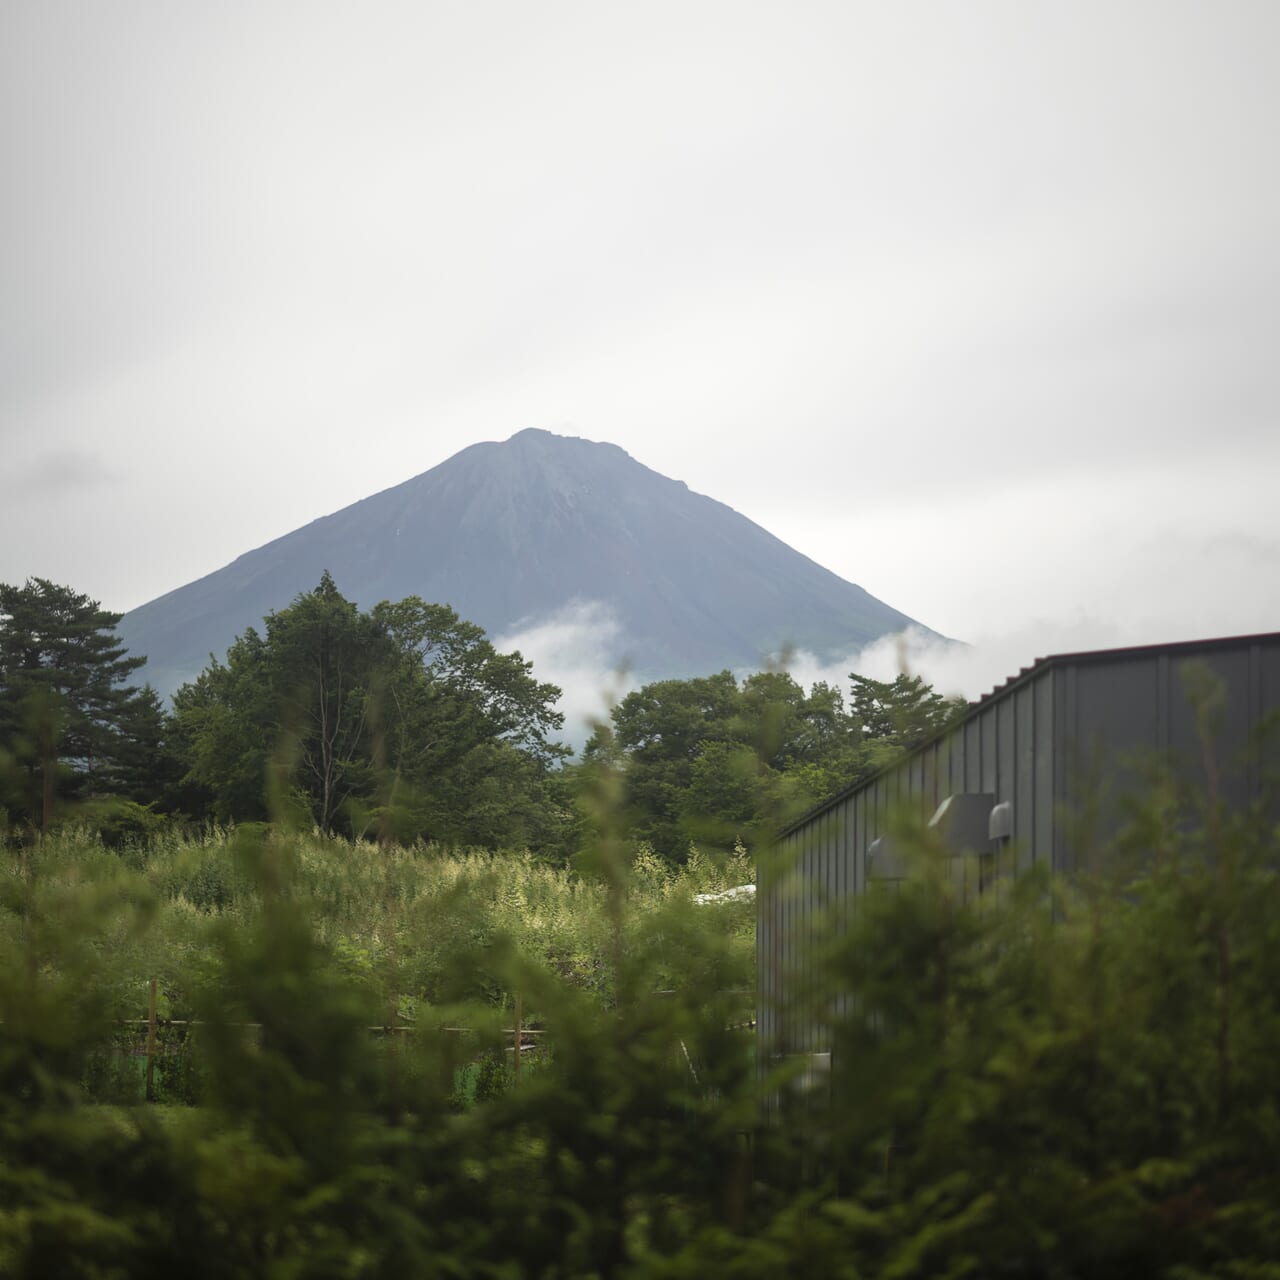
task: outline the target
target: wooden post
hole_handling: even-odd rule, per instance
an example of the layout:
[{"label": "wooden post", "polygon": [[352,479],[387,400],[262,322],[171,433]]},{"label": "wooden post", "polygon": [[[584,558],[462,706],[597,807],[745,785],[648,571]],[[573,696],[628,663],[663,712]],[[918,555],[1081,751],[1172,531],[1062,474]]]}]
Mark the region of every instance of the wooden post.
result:
[{"label": "wooden post", "polygon": [[399,995],[393,992],[387,1009],[383,1046],[387,1075],[388,1094],[395,1114],[400,1115],[399,1062]]},{"label": "wooden post", "polygon": [[156,1040],[157,984],[157,979],[151,978],[149,988],[148,1032],[146,1054],[145,1098],[148,1102],[154,1101],[153,1092],[155,1046]]},{"label": "wooden post", "polygon": [[517,993],[514,998],[514,1031],[513,1054],[513,1069],[514,1079],[518,1084],[521,1067],[522,1035],[522,1003],[520,995]]}]

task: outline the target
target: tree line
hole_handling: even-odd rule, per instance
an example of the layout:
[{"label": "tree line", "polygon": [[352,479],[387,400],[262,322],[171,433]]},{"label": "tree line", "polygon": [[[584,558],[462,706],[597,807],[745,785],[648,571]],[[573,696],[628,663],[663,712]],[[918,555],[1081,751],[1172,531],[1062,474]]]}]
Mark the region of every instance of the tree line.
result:
[{"label": "tree line", "polygon": [[772,829],[843,787],[857,783],[955,721],[967,704],[942,697],[919,677],[903,673],[886,682],[850,672],[851,697],[847,705],[840,687],[817,681],[808,693],[784,670],[757,672],[740,681],[728,670],[706,677],[657,681],[626,695],[612,710],[609,723],[598,727],[584,748],[584,768],[606,764],[622,769],[627,830],[669,856],[693,843],[714,848],[761,844]]},{"label": "tree line", "polygon": [[169,710],[150,685],[137,686],[146,658],[127,653],[113,631],[121,616],[73,589],[34,577],[22,586],[0,585],[0,804],[11,832],[40,832],[69,817],[98,827],[109,836],[145,835],[169,816],[194,821],[260,821],[281,815],[326,833],[386,841],[423,839],[451,845],[528,848],[563,861],[592,840],[592,818],[577,797],[600,768],[617,768],[623,780],[627,834],[673,862],[683,861],[691,843],[726,850],[763,841],[772,825],[868,774],[947,725],[962,707],[908,674],[885,683],[852,673],[850,701],[833,684],[817,683],[807,692],[782,670],[656,681],[626,695],[590,737],[578,762],[560,741],[559,687],[538,680],[521,653],[499,653],[480,628],[446,606],[412,597],[363,610],[343,596],[327,571],[315,588],[247,630],[174,696]]},{"label": "tree line", "polygon": [[384,840],[423,837],[451,844],[540,846],[551,842],[558,804],[557,767],[569,752],[552,737],[562,724],[557,686],[538,681],[520,653],[499,654],[480,629],[448,608],[412,597],[364,611],[343,597],[327,572],[316,587],[238,637],[226,653],[175,693],[168,712],[153,689],[130,684],[146,658],[127,654],[113,632],[121,617],[69,588],[35,577],[21,587],[0,585],[0,798],[11,826],[46,832],[60,817],[145,831],[163,813],[244,823],[284,814],[326,832]]}]

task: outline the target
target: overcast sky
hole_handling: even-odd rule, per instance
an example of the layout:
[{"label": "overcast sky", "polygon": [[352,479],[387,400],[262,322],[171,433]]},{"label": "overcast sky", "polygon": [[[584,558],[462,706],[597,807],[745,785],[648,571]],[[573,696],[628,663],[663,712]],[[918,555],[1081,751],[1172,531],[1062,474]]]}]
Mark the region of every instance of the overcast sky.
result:
[{"label": "overcast sky", "polygon": [[5,0],[0,5],[0,581],[49,576],[122,611],[213,570],[275,536],[430,468],[466,445],[534,426],[619,444],[640,461],[736,508],[810,556],[932,627],[1012,661],[1063,648],[1280,629],[1280,5],[1276,0],[753,3],[323,3]]}]

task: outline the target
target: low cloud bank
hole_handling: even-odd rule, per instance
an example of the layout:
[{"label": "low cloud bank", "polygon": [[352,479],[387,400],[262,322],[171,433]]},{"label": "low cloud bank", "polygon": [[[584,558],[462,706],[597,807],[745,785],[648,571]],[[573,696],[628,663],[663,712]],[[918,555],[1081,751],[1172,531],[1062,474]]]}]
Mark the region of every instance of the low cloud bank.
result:
[{"label": "low cloud bank", "polygon": [[[1122,646],[1172,642],[1200,638],[1211,633],[1155,618],[1104,619],[1081,614],[1072,619],[1042,619],[1010,630],[975,637],[970,643],[947,640],[916,628],[881,638],[833,660],[800,650],[790,654],[782,665],[806,691],[819,680],[838,687],[848,698],[850,672],[886,681],[903,671],[920,676],[942,694],[975,701],[1038,659],[1051,655]],[[606,718],[611,705],[641,683],[619,666],[627,639],[615,611],[602,601],[574,600],[547,616],[526,620],[493,640],[501,651],[516,649],[533,662],[536,678],[558,684],[564,692],[558,706],[567,719],[560,738],[580,750],[595,723]],[[736,672],[740,680],[753,673],[745,668]]]},{"label": "low cloud bank", "polygon": [[1081,616],[1071,620],[1040,620],[1010,631],[977,637],[970,644],[947,640],[914,628],[879,639],[836,660],[825,661],[800,650],[784,665],[796,680],[806,687],[821,679],[848,691],[850,672],[880,680],[891,680],[902,671],[920,676],[942,694],[974,701],[1037,660],[1050,655],[1137,644],[1160,643],[1195,637],[1163,632],[1139,625]]},{"label": "low cloud bank", "polygon": [[613,703],[639,684],[619,668],[619,654],[625,651],[625,637],[615,611],[605,602],[575,599],[549,615],[521,621],[513,630],[494,637],[493,643],[501,651],[519,650],[524,657],[532,661],[535,678],[557,684],[563,691],[558,707],[566,721],[560,738],[579,750],[596,722],[606,718]]}]

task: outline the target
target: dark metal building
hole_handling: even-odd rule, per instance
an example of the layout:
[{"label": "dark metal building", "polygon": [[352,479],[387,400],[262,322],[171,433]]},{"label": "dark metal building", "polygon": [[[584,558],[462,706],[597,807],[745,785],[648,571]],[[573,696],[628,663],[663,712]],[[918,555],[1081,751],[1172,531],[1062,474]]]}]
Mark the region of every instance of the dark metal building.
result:
[{"label": "dark metal building", "polygon": [[1280,633],[1234,638],[1053,656],[1039,660],[971,706],[958,724],[871,778],[836,794],[784,831],[769,874],[761,874],[757,898],[758,1027],[763,1050],[816,1053],[825,1049],[820,1028],[786,1017],[789,985],[801,974],[818,929],[838,929],[870,882],[899,880],[906,872],[888,833],[890,816],[909,809],[941,829],[963,895],[981,894],[1038,862],[1067,873],[1091,855],[1079,835],[1080,802],[1087,796],[1096,811],[1095,835],[1102,840],[1120,821],[1120,797],[1140,784],[1143,762],[1162,759],[1188,780],[1205,777],[1205,746],[1191,690],[1204,667],[1218,679],[1224,696],[1214,712],[1212,754],[1221,772],[1221,795],[1235,805],[1253,800],[1280,765],[1273,739],[1267,755],[1246,752],[1266,718],[1280,714]]}]

